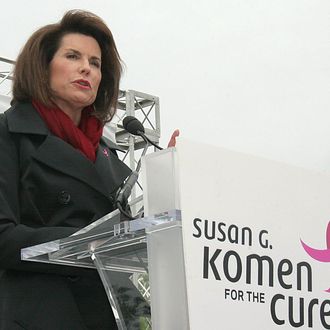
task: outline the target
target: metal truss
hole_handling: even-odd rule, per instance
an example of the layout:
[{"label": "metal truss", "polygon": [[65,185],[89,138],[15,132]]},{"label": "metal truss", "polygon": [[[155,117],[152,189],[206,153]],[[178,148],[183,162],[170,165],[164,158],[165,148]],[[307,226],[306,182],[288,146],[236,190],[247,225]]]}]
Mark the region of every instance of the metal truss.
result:
[{"label": "metal truss", "polygon": [[11,83],[13,79],[12,74],[14,67],[15,62],[9,59],[2,57],[0,57],[0,97],[1,95],[3,100],[7,100],[11,93]]},{"label": "metal truss", "polygon": [[[117,144],[121,146],[126,150],[125,154],[121,158],[131,169],[135,169],[146,145],[144,140],[141,137],[129,135],[123,128],[122,121],[127,116],[133,116],[141,121],[145,129],[145,133],[151,140],[157,144],[159,143],[160,133],[160,111],[159,98],[155,96],[133,90],[129,90],[125,91],[121,91],[118,101],[118,107],[115,115],[111,122],[112,130],[113,132],[115,127],[116,134],[115,132]],[[132,190],[132,198],[137,197],[137,191],[141,191],[141,186],[138,182],[140,189]],[[154,147],[148,147],[148,152],[154,151]]]}]

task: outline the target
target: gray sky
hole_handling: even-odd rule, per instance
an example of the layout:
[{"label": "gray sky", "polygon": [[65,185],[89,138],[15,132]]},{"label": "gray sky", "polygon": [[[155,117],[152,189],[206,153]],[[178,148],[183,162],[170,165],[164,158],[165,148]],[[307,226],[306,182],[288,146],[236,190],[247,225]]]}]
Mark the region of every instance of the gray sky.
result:
[{"label": "gray sky", "polygon": [[330,0],[225,0],[191,1],[181,0],[153,1],[141,0],[49,1],[33,0],[28,2],[12,0],[3,5],[0,24],[1,36],[0,55],[14,59],[27,38],[38,27],[59,20],[65,11],[74,8],[88,9],[99,15],[107,22],[113,33],[126,68],[121,89],[133,89],[159,96],[161,105],[162,141],[163,145],[173,129],[179,127],[185,137],[204,142],[316,169],[330,170],[330,96]]}]

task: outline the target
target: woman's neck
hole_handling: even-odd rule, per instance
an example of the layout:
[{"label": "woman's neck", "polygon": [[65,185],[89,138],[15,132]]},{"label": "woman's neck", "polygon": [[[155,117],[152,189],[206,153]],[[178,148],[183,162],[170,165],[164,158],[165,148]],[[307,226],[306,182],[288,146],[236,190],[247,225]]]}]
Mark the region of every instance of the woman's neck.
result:
[{"label": "woman's neck", "polygon": [[69,105],[63,102],[59,102],[61,101],[59,100],[56,101],[56,106],[58,106],[64,113],[70,117],[73,122],[75,126],[79,126],[81,115],[83,108],[77,108],[75,109]]}]

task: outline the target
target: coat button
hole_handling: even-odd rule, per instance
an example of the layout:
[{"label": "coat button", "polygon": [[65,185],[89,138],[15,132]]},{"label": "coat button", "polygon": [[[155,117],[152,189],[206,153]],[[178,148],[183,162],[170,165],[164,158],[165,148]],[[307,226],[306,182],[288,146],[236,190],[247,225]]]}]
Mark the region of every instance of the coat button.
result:
[{"label": "coat button", "polygon": [[65,205],[69,204],[69,203],[71,199],[71,195],[66,191],[61,191],[58,196],[58,200],[60,204]]}]

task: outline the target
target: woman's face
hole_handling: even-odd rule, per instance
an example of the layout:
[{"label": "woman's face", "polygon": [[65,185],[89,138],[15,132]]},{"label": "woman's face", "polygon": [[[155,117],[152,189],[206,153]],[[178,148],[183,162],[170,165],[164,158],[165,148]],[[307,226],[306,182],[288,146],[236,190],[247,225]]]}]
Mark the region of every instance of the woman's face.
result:
[{"label": "woman's face", "polygon": [[50,85],[52,92],[52,98],[56,105],[58,106],[71,117],[78,111],[80,116],[80,111],[85,107],[92,104],[95,100],[100,82],[102,77],[101,70],[101,50],[97,41],[92,37],[77,33],[70,33],[63,36],[59,47],[49,65],[50,79]]}]

